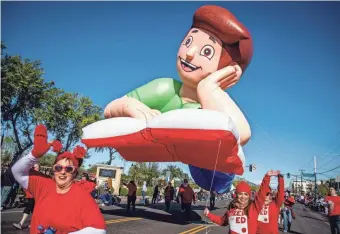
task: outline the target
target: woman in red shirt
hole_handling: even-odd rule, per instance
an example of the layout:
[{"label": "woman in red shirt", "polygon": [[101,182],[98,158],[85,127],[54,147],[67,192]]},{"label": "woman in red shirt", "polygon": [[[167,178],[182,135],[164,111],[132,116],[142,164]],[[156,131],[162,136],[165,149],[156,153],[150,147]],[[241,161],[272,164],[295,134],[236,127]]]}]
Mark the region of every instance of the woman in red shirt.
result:
[{"label": "woman in red shirt", "polygon": [[280,208],[284,200],[284,179],[283,177],[280,173],[278,176],[278,190],[275,197],[273,199],[272,192],[268,192],[265,201],[265,203],[258,217],[257,230],[256,234],[279,234],[278,227],[278,219],[280,212]]},{"label": "woman in red shirt", "polygon": [[280,172],[271,170],[267,173],[263,179],[262,183],[257,196],[253,202],[250,198],[251,194],[251,188],[247,183],[243,181],[238,184],[236,188],[236,198],[230,203],[226,212],[224,216],[219,216],[212,214],[206,207],[204,213],[210,220],[219,225],[229,225],[229,234],[255,234],[257,227],[257,219],[260,212],[264,204],[266,195],[269,191],[270,176],[278,176]]},{"label": "woman in red shirt", "polygon": [[[23,216],[20,222],[18,223],[13,223],[13,226],[18,229],[20,230],[23,229],[23,226],[28,217],[32,212],[33,214],[34,206],[35,202],[33,196],[26,190],[24,190],[25,192],[26,197],[27,201],[27,205],[24,210],[23,212]],[[35,164],[32,169],[35,171],[39,171],[40,167],[39,164]]]},{"label": "woman in red shirt", "polygon": [[51,145],[57,153],[62,147],[60,142],[54,141],[52,144],[47,142],[47,131],[45,126],[40,125],[36,127],[34,135],[34,147],[30,154],[23,157],[14,164],[12,171],[15,178],[23,188],[33,195],[35,199],[35,207],[31,223],[30,233],[33,234],[39,233],[39,230],[44,229],[52,228],[56,230],[56,234],[106,234],[106,229],[105,222],[97,204],[88,192],[83,189],[80,185],[73,182],[76,177],[84,156],[86,152],[84,148],[77,146],[73,152],[65,152],[57,156],[53,168],[54,173],[53,178],[44,175],[40,173],[29,173],[29,169],[35,164],[38,163],[40,158],[49,151]]},{"label": "woman in red shirt", "polygon": [[331,230],[332,234],[340,233],[340,197],[338,196],[334,187],[329,187],[329,196],[326,196],[325,201],[326,202],[328,203],[329,207],[329,213],[328,213]]}]

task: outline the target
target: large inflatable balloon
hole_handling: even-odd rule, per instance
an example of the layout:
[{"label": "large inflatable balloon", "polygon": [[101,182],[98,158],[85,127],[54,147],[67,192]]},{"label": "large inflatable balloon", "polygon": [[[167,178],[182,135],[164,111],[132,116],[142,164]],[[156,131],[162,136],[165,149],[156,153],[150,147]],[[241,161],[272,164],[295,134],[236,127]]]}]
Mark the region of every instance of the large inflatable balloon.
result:
[{"label": "large inflatable balloon", "polygon": [[[250,127],[244,115],[225,90],[237,83],[250,62],[253,54],[253,45],[251,36],[245,26],[238,21],[234,15],[224,8],[209,5],[200,7],[193,16],[193,22],[179,48],[176,60],[176,66],[181,81],[171,78],[160,78],[153,80],[146,84],[109,103],[105,109],[104,114],[107,119],[90,125],[84,128],[83,142],[89,147],[114,147],[127,160],[143,162],[172,162],[179,161],[200,168],[226,173],[243,174],[244,170],[244,157],[242,151],[242,145],[246,144],[251,134]],[[198,185],[201,185],[201,180],[197,180]]]},{"label": "large inflatable balloon", "polygon": [[150,120],[146,121],[128,117],[120,117],[103,120],[92,124],[84,128],[82,141],[88,148],[99,147],[112,147],[116,149],[122,157],[129,161],[146,162],[175,162],[177,161],[203,168],[223,172],[239,174],[243,174],[244,156],[239,141],[239,137],[234,124],[230,117],[223,113],[215,111],[199,109],[182,109],[167,112],[157,116]]},{"label": "large inflatable balloon", "polygon": [[232,180],[233,182],[235,176],[234,174],[217,172],[217,170],[214,174],[214,171],[196,167],[191,165],[189,165],[189,171],[190,169],[191,176],[195,182],[197,184],[202,188],[208,191],[214,191],[218,194],[222,194],[231,191],[232,187]]}]

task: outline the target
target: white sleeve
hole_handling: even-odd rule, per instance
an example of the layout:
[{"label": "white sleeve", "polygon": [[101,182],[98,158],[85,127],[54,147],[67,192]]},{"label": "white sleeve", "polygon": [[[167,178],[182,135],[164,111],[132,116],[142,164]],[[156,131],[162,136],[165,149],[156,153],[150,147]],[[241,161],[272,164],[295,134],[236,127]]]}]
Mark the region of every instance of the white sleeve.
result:
[{"label": "white sleeve", "polygon": [[24,156],[15,163],[12,168],[12,172],[14,177],[19,184],[25,189],[29,188],[28,187],[29,175],[29,171],[34,165],[35,164],[39,162],[39,159],[36,158],[30,153]]},{"label": "white sleeve", "polygon": [[93,228],[94,227],[88,227],[81,229],[81,230],[69,233],[70,234],[106,234],[106,230]]}]

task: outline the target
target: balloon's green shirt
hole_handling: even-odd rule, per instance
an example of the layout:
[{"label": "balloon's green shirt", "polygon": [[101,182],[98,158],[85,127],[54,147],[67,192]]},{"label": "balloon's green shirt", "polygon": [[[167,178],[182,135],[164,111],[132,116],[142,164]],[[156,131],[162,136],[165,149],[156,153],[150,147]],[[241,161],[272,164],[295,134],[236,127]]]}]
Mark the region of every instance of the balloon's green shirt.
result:
[{"label": "balloon's green shirt", "polygon": [[182,86],[181,82],[171,78],[158,78],[132,91],[127,94],[128,97],[134,98],[140,101],[149,107],[149,108],[158,110],[162,113],[172,110],[178,109],[189,108],[193,108],[197,109],[202,106],[198,103],[184,103],[179,93]]}]

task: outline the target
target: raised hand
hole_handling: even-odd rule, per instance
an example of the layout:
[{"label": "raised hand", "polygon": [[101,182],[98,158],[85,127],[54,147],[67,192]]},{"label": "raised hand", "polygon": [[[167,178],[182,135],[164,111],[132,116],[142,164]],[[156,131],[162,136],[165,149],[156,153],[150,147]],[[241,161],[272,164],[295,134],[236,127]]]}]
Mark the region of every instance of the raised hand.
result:
[{"label": "raised hand", "polygon": [[51,143],[48,142],[48,136],[46,127],[44,125],[40,124],[41,125],[36,126],[34,134],[34,146],[32,151],[32,155],[37,158],[39,158],[41,157],[48,152],[51,146],[53,146],[53,150],[54,152],[58,152],[61,150],[62,146],[60,142],[59,141],[55,141]]},{"label": "raised hand", "polygon": [[281,173],[280,172],[279,170],[275,171],[273,170],[271,170],[267,172],[267,175],[270,176],[277,176]]},{"label": "raised hand", "polygon": [[210,93],[217,89],[218,88],[224,90],[230,87],[236,83],[237,83],[241,76],[242,72],[241,68],[237,65],[232,65],[226,67],[211,74],[207,77],[201,81],[199,83],[197,89],[198,94],[207,92]]}]

